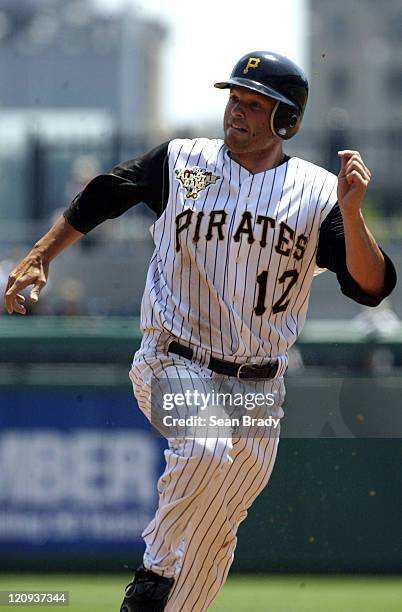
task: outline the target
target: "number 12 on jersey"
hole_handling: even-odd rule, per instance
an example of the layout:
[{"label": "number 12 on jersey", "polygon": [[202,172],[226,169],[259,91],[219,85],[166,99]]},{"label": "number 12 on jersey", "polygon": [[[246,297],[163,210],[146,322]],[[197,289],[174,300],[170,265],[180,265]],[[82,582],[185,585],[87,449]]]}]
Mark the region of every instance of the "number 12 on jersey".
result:
[{"label": "number 12 on jersey", "polygon": [[[292,288],[297,282],[300,273],[296,270],[285,270],[279,278],[277,282],[284,285],[284,290],[282,294],[272,307],[272,313],[277,314],[286,310],[291,299],[287,299]],[[262,316],[266,311],[266,298],[269,272],[267,270],[261,272],[257,277],[257,283],[258,287],[257,292],[257,297],[254,311],[257,316]]]}]

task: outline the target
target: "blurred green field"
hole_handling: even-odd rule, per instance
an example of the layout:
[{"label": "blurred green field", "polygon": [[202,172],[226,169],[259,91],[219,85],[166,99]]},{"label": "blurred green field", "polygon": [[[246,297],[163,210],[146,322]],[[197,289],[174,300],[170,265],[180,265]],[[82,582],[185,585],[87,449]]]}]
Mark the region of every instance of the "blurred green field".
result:
[{"label": "blurred green field", "polygon": [[[402,608],[402,577],[363,577],[279,576],[268,575],[256,577],[235,576],[230,578],[214,604],[209,610],[215,612],[378,612],[400,612]],[[1,575],[0,580],[0,590],[49,591],[66,590],[70,592],[70,606],[0,606],[0,610],[13,612],[17,609],[28,610],[65,610],[69,612],[118,612],[124,587],[127,581],[127,576],[91,575]]]}]

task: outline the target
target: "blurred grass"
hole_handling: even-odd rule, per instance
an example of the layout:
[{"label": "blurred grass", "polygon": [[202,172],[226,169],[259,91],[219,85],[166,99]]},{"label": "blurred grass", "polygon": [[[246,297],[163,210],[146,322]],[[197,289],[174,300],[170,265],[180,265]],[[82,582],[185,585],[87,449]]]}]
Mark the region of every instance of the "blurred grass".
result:
[{"label": "blurred grass", "polygon": [[[256,577],[234,576],[229,579],[212,607],[210,612],[325,612],[398,612],[402,611],[402,577],[348,576],[327,577],[315,576],[267,576]],[[17,609],[46,611],[59,609],[68,612],[118,612],[125,584],[129,581],[126,576],[92,575],[1,575],[0,580],[0,590],[49,591],[66,590],[70,591],[70,606],[0,606],[0,610],[13,612]]]}]

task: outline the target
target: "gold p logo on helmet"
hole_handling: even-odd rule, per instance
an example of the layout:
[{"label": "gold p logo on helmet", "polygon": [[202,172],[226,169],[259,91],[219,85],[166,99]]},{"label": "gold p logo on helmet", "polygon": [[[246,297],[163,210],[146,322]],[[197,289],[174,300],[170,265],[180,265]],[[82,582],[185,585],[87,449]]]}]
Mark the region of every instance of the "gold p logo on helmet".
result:
[{"label": "gold p logo on helmet", "polygon": [[249,57],[246,67],[243,69],[243,73],[246,74],[250,68],[256,69],[261,61],[260,58]]}]

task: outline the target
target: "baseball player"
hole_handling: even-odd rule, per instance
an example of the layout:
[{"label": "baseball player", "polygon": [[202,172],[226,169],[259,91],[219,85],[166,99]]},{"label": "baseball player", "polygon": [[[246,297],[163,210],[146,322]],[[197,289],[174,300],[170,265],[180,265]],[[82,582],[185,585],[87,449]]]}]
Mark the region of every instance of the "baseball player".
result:
[{"label": "baseball player", "polygon": [[[116,217],[143,201],[158,215],[150,229],[155,246],[149,268],[141,311],[142,343],[133,360],[130,376],[139,406],[150,420],[165,396],[160,390],[173,389],[173,379],[188,390],[210,392],[221,389],[244,393],[251,391],[275,399],[262,405],[265,421],[261,435],[245,435],[223,427],[215,436],[180,434],[167,436],[166,467],[157,484],[160,503],[154,517],[144,530],[145,551],[143,560],[125,594],[120,612],[142,611],[201,612],[208,609],[224,583],[234,557],[237,530],[254,500],[267,484],[276,456],[284,395],[283,376],[287,367],[287,352],[304,327],[313,275],[328,268],[335,273],[343,294],[361,304],[374,307],[393,290],[397,279],[393,264],[377,244],[365,223],[360,207],[371,175],[358,151],[340,150],[340,171],[338,177],[312,163],[283,153],[283,143],[298,132],[307,100],[308,84],[303,71],[287,58],[272,52],[251,52],[237,62],[229,79],[214,86],[230,92],[224,116],[224,140],[203,138],[171,140],[142,157],[124,163],[91,181],[45,236],[41,238],[10,275],[5,297],[7,312],[26,313],[21,290],[32,284],[31,301],[36,302],[47,279],[50,261],[59,253],[103,221]],[[202,411],[187,398],[180,413],[198,417]]]}]

